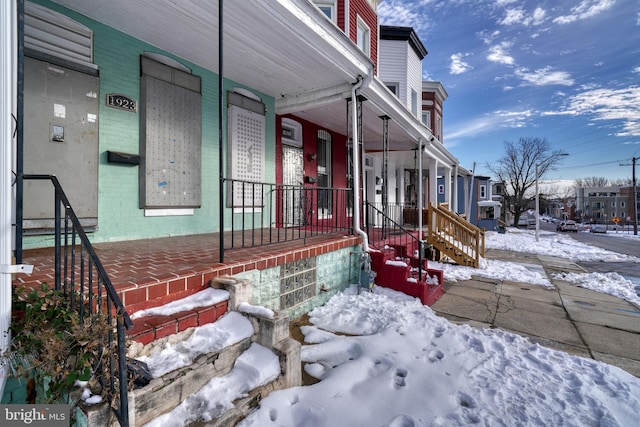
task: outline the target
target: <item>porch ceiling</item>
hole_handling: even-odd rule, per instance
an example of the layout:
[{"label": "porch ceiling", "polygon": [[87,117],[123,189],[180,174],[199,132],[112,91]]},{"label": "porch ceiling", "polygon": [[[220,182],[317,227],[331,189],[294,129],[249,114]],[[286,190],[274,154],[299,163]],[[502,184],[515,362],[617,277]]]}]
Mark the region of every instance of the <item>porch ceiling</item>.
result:
[{"label": "porch ceiling", "polygon": [[[309,1],[283,0],[234,0],[223,3],[223,60],[225,77],[275,98],[277,114],[290,113],[337,132],[345,133],[350,119],[347,115],[345,100],[351,96],[351,87],[359,76],[366,77],[362,95],[368,99],[363,105],[363,138],[366,150],[381,150],[383,137],[382,115],[390,116],[389,135],[392,150],[413,150],[419,139],[428,140],[431,134],[427,129],[415,124],[404,106],[377,78],[370,78],[374,65],[343,32]],[[212,71],[218,73],[218,0],[53,0],[60,5],[121,31]],[[443,148],[437,147],[432,156],[449,164],[455,158]]]}]

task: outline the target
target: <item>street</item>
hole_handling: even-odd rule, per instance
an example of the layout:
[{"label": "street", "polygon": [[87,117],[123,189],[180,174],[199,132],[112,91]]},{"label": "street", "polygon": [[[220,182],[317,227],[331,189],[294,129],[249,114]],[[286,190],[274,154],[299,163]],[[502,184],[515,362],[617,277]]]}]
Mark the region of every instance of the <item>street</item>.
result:
[{"label": "street", "polygon": [[[580,230],[578,233],[561,233],[580,242],[607,250],[640,258],[640,240],[636,239],[611,236],[602,234],[588,233]],[[589,271],[603,273],[612,272],[616,272],[640,285],[640,264],[636,262],[613,262],[581,261],[577,263]],[[556,224],[552,223],[541,222],[540,229],[546,231],[556,231]],[[616,234],[614,230],[607,233]]]}]

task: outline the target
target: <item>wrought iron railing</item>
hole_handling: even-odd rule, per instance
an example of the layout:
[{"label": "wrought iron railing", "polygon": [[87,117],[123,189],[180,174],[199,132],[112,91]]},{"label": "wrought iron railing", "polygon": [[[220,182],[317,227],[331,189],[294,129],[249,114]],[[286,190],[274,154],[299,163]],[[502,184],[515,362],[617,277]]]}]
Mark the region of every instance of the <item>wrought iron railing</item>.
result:
[{"label": "wrought iron railing", "polygon": [[225,221],[224,249],[228,249],[252,247],[303,239],[330,233],[353,233],[352,202],[352,190],[343,188],[330,188],[266,183],[229,179],[225,179],[226,196],[225,201],[226,207],[232,210],[231,217]]},{"label": "wrought iron railing", "polygon": [[107,357],[108,369],[103,369],[98,365],[105,362],[101,359],[97,360],[94,369],[97,374],[108,372],[108,378],[99,377],[102,386],[108,390],[111,395],[116,397],[113,410],[121,426],[129,427],[128,400],[128,379],[127,374],[125,329],[132,327],[132,322],[76,215],[56,176],[52,175],[24,175],[23,180],[49,180],[53,185],[55,194],[54,223],[55,246],[54,250],[55,266],[55,289],[64,293],[69,299],[70,308],[78,312],[81,322],[106,318],[109,327],[107,336],[103,337],[101,345]]},{"label": "wrought iron railing", "polygon": [[388,247],[392,247],[398,250],[404,250],[409,253],[398,253],[399,256],[416,260],[417,277],[422,278],[424,267],[423,261],[426,255],[424,242],[420,237],[419,232],[410,230],[401,225],[382,210],[368,202],[365,204],[366,208],[365,228],[370,242],[376,249],[383,250]]}]

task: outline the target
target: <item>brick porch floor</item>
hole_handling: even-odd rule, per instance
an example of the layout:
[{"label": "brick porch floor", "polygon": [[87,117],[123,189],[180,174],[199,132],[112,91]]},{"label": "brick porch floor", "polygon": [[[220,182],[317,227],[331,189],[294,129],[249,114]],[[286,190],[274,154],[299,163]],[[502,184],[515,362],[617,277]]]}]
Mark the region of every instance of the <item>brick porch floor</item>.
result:
[{"label": "brick porch floor", "polygon": [[[163,304],[171,300],[196,292],[217,276],[233,275],[249,270],[270,268],[292,261],[319,255],[361,243],[360,237],[340,233],[328,234],[256,247],[237,248],[225,249],[224,263],[220,263],[219,233],[203,234],[94,244],[94,248],[128,312]],[[24,250],[22,263],[35,265],[31,275],[22,274],[14,276],[14,284],[32,286],[43,282],[54,283],[53,248]]]}]

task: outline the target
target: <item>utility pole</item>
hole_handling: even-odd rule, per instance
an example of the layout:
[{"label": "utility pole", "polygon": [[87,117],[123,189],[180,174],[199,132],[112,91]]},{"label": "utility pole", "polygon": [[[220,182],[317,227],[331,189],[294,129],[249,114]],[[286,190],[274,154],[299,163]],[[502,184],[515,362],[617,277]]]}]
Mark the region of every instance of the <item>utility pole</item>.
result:
[{"label": "utility pole", "polygon": [[[634,235],[638,235],[638,203],[636,179],[636,174],[635,170],[636,162],[638,159],[637,157],[633,157],[631,162],[632,170],[632,180],[633,202],[633,214],[634,216],[633,220],[634,230]],[[628,164],[620,164],[620,166],[628,166]]]}]

